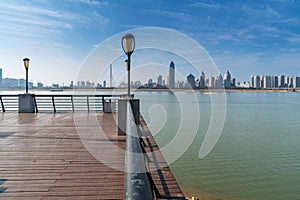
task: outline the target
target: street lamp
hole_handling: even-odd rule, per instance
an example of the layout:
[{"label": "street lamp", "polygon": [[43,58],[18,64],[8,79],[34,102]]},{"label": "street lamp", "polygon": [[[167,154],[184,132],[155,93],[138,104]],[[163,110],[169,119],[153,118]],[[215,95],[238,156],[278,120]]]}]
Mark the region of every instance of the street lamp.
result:
[{"label": "street lamp", "polygon": [[26,71],[26,94],[28,94],[28,73],[29,63],[30,59],[28,58],[24,58],[23,60],[25,69]]},{"label": "street lamp", "polygon": [[128,93],[127,95],[129,99],[130,97],[130,62],[131,54],[133,53],[135,46],[135,40],[133,35],[131,34],[125,34],[122,38],[122,46],[123,50],[127,56],[128,57],[126,61],[126,66],[128,73]]}]

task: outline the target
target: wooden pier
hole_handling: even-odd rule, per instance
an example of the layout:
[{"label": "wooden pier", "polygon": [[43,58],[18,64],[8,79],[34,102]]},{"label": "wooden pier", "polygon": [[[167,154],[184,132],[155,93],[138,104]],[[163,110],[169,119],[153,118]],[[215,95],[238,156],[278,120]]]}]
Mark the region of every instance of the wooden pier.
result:
[{"label": "wooden pier", "polygon": [[[125,157],[124,151],[114,151],[109,149],[109,144],[113,144],[122,150],[125,150],[126,136],[117,136],[116,115],[109,113],[90,113],[86,112],[64,113],[39,113],[35,114],[10,112],[0,113],[0,199],[85,199],[123,199],[124,193],[124,171],[119,169],[124,169]],[[150,162],[150,169],[157,169],[151,172],[154,181],[161,195],[160,199],[185,199],[184,195],[177,183],[171,171],[167,166],[163,157],[158,149],[157,145],[151,135],[143,138],[149,158],[155,162]],[[109,158],[113,168],[108,164],[102,163],[95,154],[87,149],[83,142],[85,139],[91,141],[95,147],[99,147],[98,155]],[[99,132],[99,125],[106,137],[98,138]],[[146,124],[142,121],[143,129],[144,133],[149,133]],[[86,137],[84,133],[78,134],[78,131],[82,132],[86,131]],[[90,118],[96,118],[97,123]]]}]

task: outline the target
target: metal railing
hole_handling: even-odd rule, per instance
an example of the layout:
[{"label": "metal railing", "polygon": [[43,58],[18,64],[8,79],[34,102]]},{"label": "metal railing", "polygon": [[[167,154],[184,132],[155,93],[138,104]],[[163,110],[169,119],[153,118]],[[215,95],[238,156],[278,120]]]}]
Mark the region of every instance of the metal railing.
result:
[{"label": "metal railing", "polygon": [[[39,94],[34,96],[34,100],[35,108],[36,112],[43,111],[52,111],[55,113],[59,111],[89,111],[87,112],[94,111],[104,111],[104,107],[109,103],[114,106],[113,110],[117,111],[117,99],[124,97],[125,95],[122,94],[118,95],[67,95],[63,94],[59,95],[49,95]],[[0,100],[2,112],[11,111],[18,111],[18,99],[19,95],[0,95]]]},{"label": "metal railing", "polygon": [[160,195],[154,183],[149,170],[148,165],[148,158],[145,151],[142,140],[139,127],[136,122],[132,109],[130,102],[128,102],[127,105],[126,131],[126,142],[125,165],[125,184],[124,199],[139,200],[147,200],[154,199]]}]

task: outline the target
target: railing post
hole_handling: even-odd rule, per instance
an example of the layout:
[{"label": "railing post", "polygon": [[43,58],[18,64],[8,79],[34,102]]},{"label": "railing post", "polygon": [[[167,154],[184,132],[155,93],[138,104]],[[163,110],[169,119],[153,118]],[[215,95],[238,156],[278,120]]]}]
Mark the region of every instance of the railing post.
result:
[{"label": "railing post", "polygon": [[89,96],[87,96],[87,103],[88,113],[90,111],[89,102]]},{"label": "railing post", "polygon": [[102,110],[104,113],[104,96],[102,96]]},{"label": "railing post", "polygon": [[2,111],[5,112],[5,109],[4,104],[2,98],[2,96],[0,96],[1,105],[2,107]]},{"label": "railing post", "polygon": [[56,113],[56,109],[55,105],[54,96],[52,96],[52,101],[54,112],[55,113]]},{"label": "railing post", "polygon": [[74,105],[73,96],[71,94],[71,98],[72,108],[73,113],[74,111]]},{"label": "railing post", "polygon": [[36,96],[34,95],[33,97],[35,106],[35,110],[37,114],[38,113],[38,109],[36,100]]}]

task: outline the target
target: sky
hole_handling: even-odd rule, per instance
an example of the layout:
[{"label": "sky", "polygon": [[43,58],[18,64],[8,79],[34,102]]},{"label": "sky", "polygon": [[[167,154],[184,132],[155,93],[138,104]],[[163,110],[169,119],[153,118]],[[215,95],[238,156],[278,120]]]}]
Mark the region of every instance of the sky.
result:
[{"label": "sky", "polygon": [[[3,70],[3,78],[22,78],[26,76],[22,60],[25,56],[30,58],[29,79],[34,82],[42,82],[49,85],[53,83],[68,84],[73,80],[77,80],[89,55],[102,43],[110,38],[136,28],[153,27],[165,28],[169,30],[174,30],[187,36],[201,45],[213,60],[222,75],[227,69],[239,81],[250,81],[250,76],[255,74],[260,75],[266,74],[273,75],[282,74],[291,76],[300,74],[300,1],[290,0],[243,1],[233,0],[216,1],[206,0],[131,0],[127,1],[83,0],[13,0],[2,0],[0,6],[0,66]],[[176,67],[184,66],[184,59],[169,52],[162,52],[152,50],[148,51],[137,51],[132,55],[133,66],[138,63],[148,67],[146,71],[142,70],[132,75],[134,81],[139,79],[145,82],[149,78],[156,80],[156,76],[160,74],[166,79],[167,69],[160,70],[159,66],[167,66],[171,60],[175,60]],[[113,65],[116,81],[122,80],[119,76],[125,77],[124,56],[120,55]],[[180,72],[183,78],[190,73],[198,74],[187,67]],[[150,65],[151,61],[150,57],[155,60],[157,66],[152,69]],[[136,48],[143,43],[143,39],[136,40]],[[100,77],[99,81],[105,80],[110,77]],[[183,49],[189,49],[186,45]]]}]

